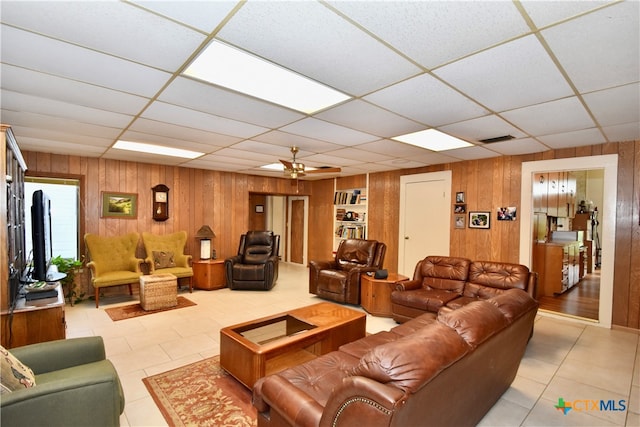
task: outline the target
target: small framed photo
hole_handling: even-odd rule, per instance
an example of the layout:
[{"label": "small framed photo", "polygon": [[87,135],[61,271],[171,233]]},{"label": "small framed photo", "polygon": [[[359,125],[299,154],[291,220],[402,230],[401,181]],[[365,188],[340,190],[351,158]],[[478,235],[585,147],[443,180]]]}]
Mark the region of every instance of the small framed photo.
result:
[{"label": "small framed photo", "polygon": [[456,195],[456,203],[463,203],[465,202],[464,193],[465,192],[457,192]]},{"label": "small framed photo", "polygon": [[255,212],[258,213],[263,213],[264,211],[264,205],[256,205],[255,208]]},{"label": "small framed photo", "polygon": [[502,207],[497,209],[497,219],[500,221],[515,221],[516,219],[516,207]]},{"label": "small framed photo", "polygon": [[460,204],[456,203],[454,206],[454,213],[457,214],[466,213],[466,204]]},{"label": "small framed photo", "polygon": [[490,212],[486,211],[469,211],[469,228],[490,229]]},{"label": "small framed photo", "polygon": [[106,218],[112,218],[133,219],[137,218],[137,193],[132,193],[102,192],[102,202],[101,217]]},{"label": "small framed photo", "polygon": [[458,229],[464,229],[465,227],[465,216],[463,215],[455,215],[454,224],[455,222],[455,228]]}]

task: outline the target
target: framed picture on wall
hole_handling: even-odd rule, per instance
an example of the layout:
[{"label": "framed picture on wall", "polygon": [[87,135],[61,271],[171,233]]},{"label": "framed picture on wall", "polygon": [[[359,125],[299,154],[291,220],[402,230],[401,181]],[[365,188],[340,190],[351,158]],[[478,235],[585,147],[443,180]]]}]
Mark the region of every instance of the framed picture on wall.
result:
[{"label": "framed picture on wall", "polygon": [[463,215],[455,215],[454,223],[456,229],[464,229],[465,227],[465,216]]},{"label": "framed picture on wall", "polygon": [[469,211],[469,228],[490,229],[490,212],[486,211]]},{"label": "framed picture on wall", "polygon": [[464,192],[457,192],[456,195],[456,203],[464,203],[465,201]]},{"label": "framed picture on wall", "polygon": [[458,204],[458,203],[454,205],[454,213],[457,214],[466,213],[466,204]]},{"label": "framed picture on wall", "polygon": [[137,218],[137,194],[133,193],[106,192],[102,192],[102,202],[101,217],[106,218],[112,218],[133,219]]},{"label": "framed picture on wall", "polygon": [[255,208],[255,212],[258,213],[263,213],[264,211],[264,205],[256,205]]}]

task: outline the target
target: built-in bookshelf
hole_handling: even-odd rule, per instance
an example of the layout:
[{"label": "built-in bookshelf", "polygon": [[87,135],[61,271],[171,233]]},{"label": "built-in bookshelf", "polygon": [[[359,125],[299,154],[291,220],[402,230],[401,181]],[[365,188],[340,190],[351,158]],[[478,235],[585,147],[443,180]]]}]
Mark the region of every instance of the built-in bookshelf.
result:
[{"label": "built-in bookshelf", "polygon": [[334,190],[334,237],[333,252],[337,250],[341,240],[352,238],[367,239],[367,186],[360,188]]}]

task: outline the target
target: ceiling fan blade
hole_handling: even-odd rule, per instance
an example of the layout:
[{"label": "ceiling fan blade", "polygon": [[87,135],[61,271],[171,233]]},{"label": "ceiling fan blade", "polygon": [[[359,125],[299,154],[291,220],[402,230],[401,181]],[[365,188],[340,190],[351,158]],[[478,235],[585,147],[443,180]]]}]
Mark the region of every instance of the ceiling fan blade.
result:
[{"label": "ceiling fan blade", "polygon": [[293,170],[293,166],[292,162],[285,160],[280,159],[280,162],[284,165],[286,169]]},{"label": "ceiling fan blade", "polygon": [[337,167],[333,167],[331,168],[320,168],[312,170],[307,170],[304,172],[308,174],[323,173],[336,173],[341,172],[341,168]]}]

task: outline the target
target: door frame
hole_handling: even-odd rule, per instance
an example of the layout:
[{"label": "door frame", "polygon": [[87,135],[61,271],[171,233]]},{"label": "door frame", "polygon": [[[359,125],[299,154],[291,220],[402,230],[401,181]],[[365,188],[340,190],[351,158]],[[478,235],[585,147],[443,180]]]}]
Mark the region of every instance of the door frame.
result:
[{"label": "door frame", "polygon": [[302,265],[306,266],[308,263],[308,227],[309,205],[309,196],[287,196],[287,238],[289,243],[287,246],[287,256],[286,258],[287,262],[291,262],[291,246],[290,242],[292,241],[291,229],[292,217],[292,201],[297,200],[302,200],[304,203],[304,211],[303,218],[304,222],[303,229],[303,261]]},{"label": "door frame", "polygon": [[[533,203],[532,178],[534,173],[564,171],[568,170],[575,171],[583,170],[604,169],[603,188],[603,207],[598,211],[601,215],[602,234],[600,238],[602,251],[601,266],[601,281],[599,303],[599,319],[596,324],[603,327],[611,328],[613,304],[613,287],[615,252],[616,208],[618,161],[618,154],[605,155],[526,162],[522,162],[521,187],[521,202],[520,245],[519,251],[521,264],[531,267],[532,263]],[[585,323],[593,324],[594,322],[584,320]],[[567,319],[563,315],[558,316]]]},{"label": "door frame", "polygon": [[[451,216],[451,205],[452,170],[406,175],[400,176],[399,220],[398,249],[398,272],[406,275],[412,277],[414,271],[402,272],[404,264],[405,248],[404,250],[405,215],[404,211],[406,203],[406,199],[405,188],[407,184],[428,181],[445,181],[445,186],[446,190],[444,201],[449,207],[449,219]],[[450,252],[451,240],[451,226],[446,229],[447,239],[447,251],[441,255],[448,256]]]}]

